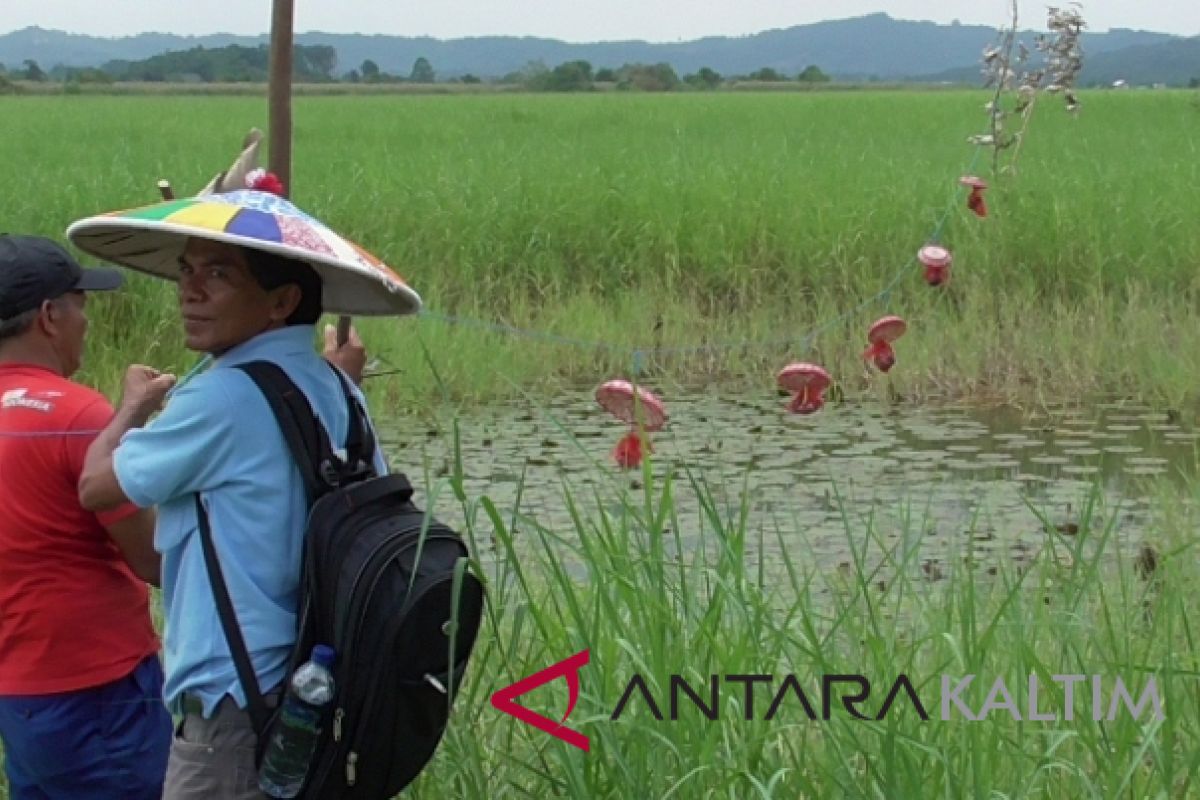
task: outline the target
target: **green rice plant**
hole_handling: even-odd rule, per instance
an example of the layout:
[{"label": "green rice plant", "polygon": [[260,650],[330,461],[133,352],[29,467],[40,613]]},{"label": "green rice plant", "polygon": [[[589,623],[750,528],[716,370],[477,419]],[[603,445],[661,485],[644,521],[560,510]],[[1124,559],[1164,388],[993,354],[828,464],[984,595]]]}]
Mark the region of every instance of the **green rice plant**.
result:
[{"label": "green rice plant", "polygon": [[[1033,391],[1064,397],[1097,387],[1122,392],[1136,369],[1137,390],[1170,403],[1195,404],[1194,371],[1163,356],[1193,353],[1200,236],[1191,211],[1200,204],[1200,172],[1191,152],[1196,109],[1187,92],[1084,92],[1080,115],[1041,114],[1027,132],[1018,176],[993,176],[965,139],[978,131],[987,92],[799,92],[795,93],[529,95],[296,97],[294,193],[298,202],[393,264],[419,290],[432,314],[420,320],[363,321],[369,348],[403,371],[374,383],[389,404],[415,408],[429,401],[432,385],[410,362],[419,336],[438,343],[448,390],[457,399],[483,399],[505,392],[503,375],[546,387],[645,366],[676,378],[768,380],[783,358],[816,358],[838,349],[847,356],[825,366],[845,381],[858,373],[854,350],[874,317],[890,311],[921,320],[902,344],[901,363],[923,364],[921,373],[895,371],[900,393],[1017,396]],[[27,188],[0,199],[5,228],[57,235],[76,217],[156,201],[155,180],[166,176],[181,194],[200,186],[225,165],[247,129],[266,124],[262,98],[171,96],[14,96],[0,98],[4,164]],[[88,380],[115,391],[122,361],[156,359],[156,366],[185,369],[195,358],[183,351],[170,287],[138,278],[122,299],[96,298]],[[942,220],[941,239],[956,255],[950,283],[943,291],[925,286],[912,256]],[[970,167],[990,178],[988,219],[978,220],[966,209],[958,175]],[[1126,357],[1112,370],[1114,346]]]}]

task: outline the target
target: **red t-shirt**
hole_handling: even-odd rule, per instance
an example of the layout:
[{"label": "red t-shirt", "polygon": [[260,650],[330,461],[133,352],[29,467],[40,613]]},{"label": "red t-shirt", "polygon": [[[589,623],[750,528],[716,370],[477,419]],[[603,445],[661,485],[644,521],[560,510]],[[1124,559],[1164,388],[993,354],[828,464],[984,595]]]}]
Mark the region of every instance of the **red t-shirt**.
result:
[{"label": "red t-shirt", "polygon": [[78,500],[77,485],[88,446],[113,416],[112,408],[102,395],[40,366],[0,363],[0,695],[50,694],[97,686],[124,677],[159,647],[149,614],[148,587],[132,573],[104,526],[123,520],[137,510],[131,505],[98,514],[84,510]]}]

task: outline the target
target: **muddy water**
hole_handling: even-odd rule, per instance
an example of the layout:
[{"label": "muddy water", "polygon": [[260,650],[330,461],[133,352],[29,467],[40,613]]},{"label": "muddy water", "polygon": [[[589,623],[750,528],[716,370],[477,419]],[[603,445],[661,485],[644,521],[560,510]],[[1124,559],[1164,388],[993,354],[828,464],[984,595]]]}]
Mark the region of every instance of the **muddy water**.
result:
[{"label": "muddy water", "polygon": [[[783,547],[800,565],[847,568],[852,548],[874,551],[877,562],[887,550],[910,553],[909,565],[935,580],[951,560],[969,557],[971,563],[995,566],[1000,560],[1028,560],[1051,539],[1066,537],[1088,515],[1092,531],[1108,531],[1114,552],[1134,553],[1153,536],[1148,481],[1182,481],[1195,474],[1200,436],[1163,414],[1132,403],[1100,403],[1083,410],[859,405],[831,405],[809,417],[785,413],[786,398],[771,394],[696,393],[668,398],[669,424],[654,437],[656,485],[669,473],[674,475],[679,539],[685,551],[713,545],[712,513],[704,513],[691,481],[699,481],[716,501],[716,515],[732,525],[745,507],[753,563],[776,563]],[[538,407],[514,403],[457,416],[468,499],[488,495],[507,518],[515,514],[569,540],[577,535],[563,499],[568,490],[586,513],[598,508],[619,514],[623,502],[641,506],[641,471],[620,471],[608,455],[625,428],[600,410],[587,390],[565,394]],[[382,434],[392,463],[424,484],[423,473],[433,485],[450,471],[453,457],[453,414],[430,421],[391,419]],[[463,511],[444,488],[435,512],[450,524],[462,524]]]}]

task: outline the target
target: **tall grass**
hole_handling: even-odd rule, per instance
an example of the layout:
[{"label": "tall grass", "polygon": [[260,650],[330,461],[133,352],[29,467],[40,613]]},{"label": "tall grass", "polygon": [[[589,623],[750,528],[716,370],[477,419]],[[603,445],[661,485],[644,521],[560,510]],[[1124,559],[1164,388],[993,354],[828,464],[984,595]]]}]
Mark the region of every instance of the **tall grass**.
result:
[{"label": "tall grass", "polygon": [[[595,379],[643,365],[683,380],[698,375],[768,380],[783,358],[821,357],[838,377],[857,385],[863,332],[875,315],[894,311],[919,322],[902,344],[896,389],[916,397],[931,392],[1069,395],[1098,388],[1149,394],[1165,404],[1195,403],[1197,265],[1200,261],[1200,165],[1194,133],[1200,115],[1191,92],[1087,92],[1077,120],[1048,103],[1038,110],[1014,176],[988,176],[986,151],[974,168],[992,180],[986,221],[967,212],[956,179],[975,156],[965,138],[983,127],[983,92],[888,92],[643,96],[613,93],[592,96],[304,97],[296,99],[295,196],[300,204],[383,256],[412,282],[435,314],[424,319],[365,323],[371,350],[405,372],[376,383],[389,405],[426,402],[436,385],[414,357],[422,341],[435,350],[452,395],[485,398],[507,390],[502,376],[538,383]],[[75,217],[155,200],[155,179],[167,176],[182,193],[197,188],[227,164],[246,129],[266,122],[260,99],[221,97],[0,97],[1,162],[25,190],[5,193],[0,210],[6,229],[59,234]],[[115,389],[120,364],[135,356],[178,368],[186,364],[167,287],[139,280],[124,300],[98,302],[89,379]],[[954,278],[947,291],[928,288],[914,266],[884,299],[865,305],[911,258],[950,207],[942,238],[955,252]],[[451,323],[447,313],[501,326],[495,329]],[[809,332],[844,313],[849,317],[810,341]],[[515,336],[503,326],[537,330],[546,338]]]},{"label": "tall grass", "polygon": [[[1144,575],[1116,543],[1118,533],[1085,513],[1077,537],[1061,537],[1048,528],[1029,564],[990,562],[971,552],[966,531],[961,557],[941,554],[945,577],[932,583],[919,565],[932,552],[922,542],[922,501],[888,515],[845,511],[846,568],[813,562],[799,530],[783,519],[776,530],[750,529],[742,509],[690,470],[685,479],[703,500],[697,518],[681,519],[673,504],[673,479],[656,483],[647,470],[644,490],[580,496],[563,487],[575,527],[556,531],[462,491],[461,474],[441,484],[442,496],[456,492],[477,550],[496,542],[498,558],[478,568],[488,576],[489,613],[443,749],[411,792],[413,797],[866,798],[1196,797],[1200,754],[1200,656],[1190,621],[1197,610],[1193,522],[1152,534],[1161,555],[1155,572]],[[580,703],[566,724],[591,737],[587,754],[490,708],[488,694],[587,647]],[[898,674],[908,675],[932,719],[924,722],[903,699],[884,719],[853,720],[835,698],[829,721],[810,720],[793,694],[769,722],[767,711],[786,674],[796,675],[820,717],[820,675],[848,673],[868,676],[873,692],[863,711],[873,717]],[[654,718],[638,695],[616,720],[611,717],[633,674],[643,676],[665,717],[669,716],[669,675],[681,675],[706,699],[709,675],[773,674],[774,683],[756,688],[751,713],[740,684],[724,684],[716,722],[682,699],[675,720]],[[1030,674],[1040,679],[1038,708],[1058,716],[1053,722],[1018,722],[1006,711],[992,711],[983,721],[941,720],[939,684],[942,675],[980,677],[962,697],[976,713],[997,677],[1009,687],[1023,717]],[[1105,715],[1113,682],[1119,676],[1136,696],[1152,676],[1163,699],[1164,720],[1121,713],[1115,720],[1093,720],[1090,691],[1076,692],[1073,720],[1067,721],[1062,689],[1050,677],[1063,674],[1103,675]],[[555,720],[568,707],[562,680],[533,691],[520,702]],[[699,534],[701,547],[684,549],[680,537]]]},{"label": "tall grass", "polygon": [[[1200,650],[1191,620],[1200,613],[1195,534],[1200,486],[1159,482],[1148,492],[1155,523],[1132,543],[1097,488],[1081,510],[1075,536],[1058,535],[1046,511],[1043,531],[994,531],[1000,540],[1028,542],[1027,560],[1009,560],[1007,548],[976,552],[973,523],[955,544],[926,538],[935,500],[918,488],[899,506],[858,505],[834,493],[844,523],[844,559],[837,565],[821,559],[806,538],[800,508],[777,512],[772,522],[750,523],[754,471],[731,477],[680,465],[644,464],[637,490],[597,466],[594,487],[584,492],[564,480],[561,497],[572,523],[555,529],[522,513],[521,492],[509,507],[466,489],[469,470],[457,446],[447,476],[423,475],[424,504],[433,515],[455,508],[488,591],[487,613],[446,738],[427,771],[405,795],[415,798],[554,797],[619,798],[1025,798],[1200,797]],[[494,710],[491,693],[583,649],[590,650],[579,705],[566,723],[591,738],[587,754]],[[770,720],[767,711],[787,674],[794,674],[820,717],[820,675],[858,674],[870,679],[873,692],[859,711],[873,717],[900,673],[911,681],[931,719],[923,721],[903,697],[883,719],[853,719],[834,697],[829,720],[810,720],[793,694]],[[683,699],[673,719],[656,719],[639,696],[612,720],[617,703],[635,673],[643,677],[663,714],[670,716],[670,675],[680,675],[704,697],[709,675],[773,675],[772,683],[754,688],[752,712],[740,685],[724,682],[714,721]],[[1040,680],[1038,709],[1057,716],[1053,722],[1018,721],[1001,709],[978,721],[940,719],[941,675],[958,678],[979,675],[962,699],[977,713],[995,679],[1003,679],[1024,716],[1030,675]],[[1103,675],[1105,713],[1117,677],[1137,696],[1153,677],[1165,715],[1093,720],[1090,691],[1077,686],[1071,721],[1056,674]],[[563,680],[522,696],[519,702],[555,720],[567,707]],[[674,501],[682,481],[700,502],[685,514]],[[1144,543],[1157,553],[1152,572],[1131,554]]]}]

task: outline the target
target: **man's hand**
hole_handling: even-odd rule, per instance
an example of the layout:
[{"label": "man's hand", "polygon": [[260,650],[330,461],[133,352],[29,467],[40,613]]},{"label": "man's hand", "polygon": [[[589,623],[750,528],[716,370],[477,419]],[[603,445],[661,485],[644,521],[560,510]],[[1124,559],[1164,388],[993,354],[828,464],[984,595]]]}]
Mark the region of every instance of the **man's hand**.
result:
[{"label": "man's hand", "polygon": [[175,385],[176,377],[172,374],[164,373],[147,366],[134,364],[128,368],[125,375],[123,392],[118,414],[128,422],[130,427],[141,427],[149,420],[150,416],[162,408],[167,392]]},{"label": "man's hand", "polygon": [[326,325],[324,329],[324,347],[323,354],[324,358],[343,370],[357,386],[361,384],[367,359],[365,348],[355,328],[351,324],[347,341],[339,347],[337,343],[337,333],[335,325]]},{"label": "man's hand", "polygon": [[143,427],[151,415],[162,408],[167,393],[176,381],[176,376],[142,365],[131,365],[126,372],[121,403],[112,420],[100,433],[88,448],[78,486],[81,505],[87,510],[98,511],[112,508],[130,501],[121,488],[114,472],[112,455],[124,434],[131,429]]}]

